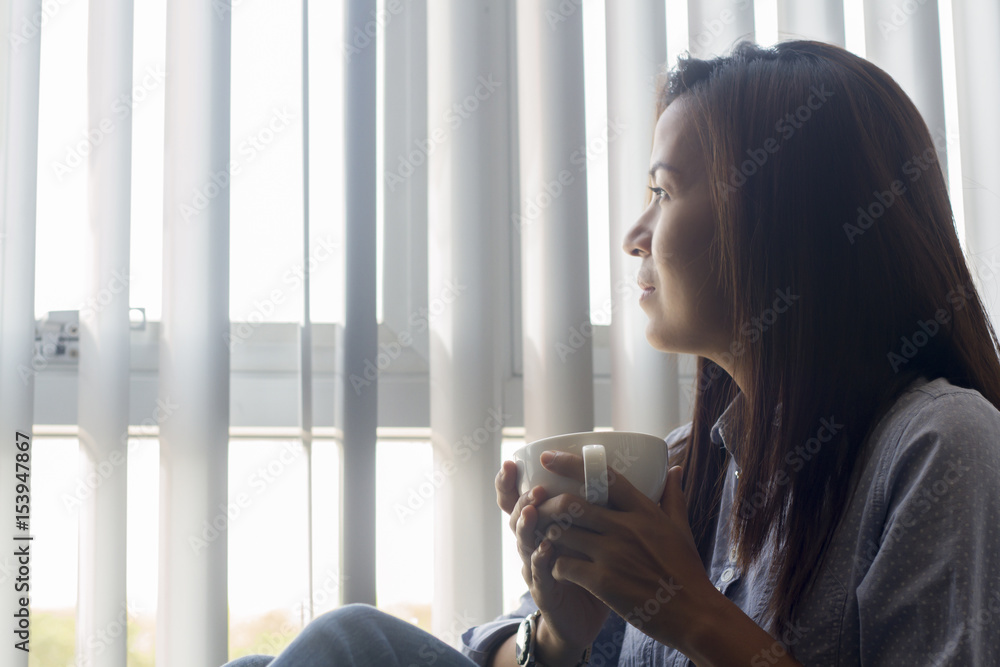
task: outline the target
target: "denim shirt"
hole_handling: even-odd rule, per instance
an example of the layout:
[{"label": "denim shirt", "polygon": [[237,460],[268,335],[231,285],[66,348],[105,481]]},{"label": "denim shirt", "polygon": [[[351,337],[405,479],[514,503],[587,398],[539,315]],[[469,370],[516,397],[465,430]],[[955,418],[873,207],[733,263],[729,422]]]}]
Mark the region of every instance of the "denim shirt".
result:
[{"label": "denim shirt", "polygon": [[[786,650],[805,666],[848,665],[1000,665],[1000,412],[977,391],[954,386],[944,379],[917,378],[897,400],[872,433],[873,448],[813,586],[803,601],[796,621],[777,632],[775,643],[752,658],[750,667],[770,666]],[[770,548],[745,572],[736,566],[730,548],[728,525],[737,478],[735,464],[730,456],[708,576],[721,592],[761,626],[772,586],[764,574],[774,552]],[[685,666],[692,664],[685,655],[653,640],[612,612],[594,645],[591,666]],[[484,666],[494,647],[515,631],[519,621],[536,607],[526,593],[518,610],[463,633],[463,654]],[[736,443],[726,441],[726,428],[739,394],[711,428],[712,441],[732,452]],[[690,422],[666,436],[671,445],[690,432]],[[818,425],[818,438],[823,439],[822,428],[835,429],[840,416],[831,416]]]}]

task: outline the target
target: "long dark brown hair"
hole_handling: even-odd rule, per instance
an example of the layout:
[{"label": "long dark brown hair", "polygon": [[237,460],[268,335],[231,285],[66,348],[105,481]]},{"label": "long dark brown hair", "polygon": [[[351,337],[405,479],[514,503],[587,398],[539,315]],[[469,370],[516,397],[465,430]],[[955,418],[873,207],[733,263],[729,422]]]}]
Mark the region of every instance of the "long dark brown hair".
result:
[{"label": "long dark brown hair", "polygon": [[[753,563],[771,538],[780,546],[771,565],[775,586],[766,612],[772,632],[793,618],[817,571],[856,483],[872,429],[908,384],[920,374],[979,391],[992,404],[1000,408],[1000,367],[997,338],[974,286],[958,240],[952,210],[931,132],[901,87],[881,69],[839,47],[813,41],[787,41],[766,49],[741,41],[728,56],[707,60],[684,57],[658,80],[657,118],[680,95],[693,102],[691,117],[708,166],[717,231],[707,260],[718,264],[722,293],[732,309],[733,325],[729,355],[737,377],[748,378],[735,431],[726,433],[741,469],[730,526],[741,568]],[[694,536],[706,564],[716,523],[728,452],[710,442],[710,428],[741,390],[716,362],[698,357],[692,430],[673,461],[684,466],[683,481]],[[803,446],[818,435],[824,419],[842,425],[826,443],[814,440],[804,458]],[[785,294],[784,312],[774,312],[775,300]]]}]

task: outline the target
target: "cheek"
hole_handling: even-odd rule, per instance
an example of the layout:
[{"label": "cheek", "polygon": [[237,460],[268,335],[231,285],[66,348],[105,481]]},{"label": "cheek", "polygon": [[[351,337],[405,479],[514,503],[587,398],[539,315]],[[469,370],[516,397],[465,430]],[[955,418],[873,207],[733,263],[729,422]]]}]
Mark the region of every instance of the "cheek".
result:
[{"label": "cheek", "polygon": [[657,271],[663,276],[672,276],[676,279],[697,271],[697,258],[703,254],[706,243],[696,225],[687,224],[683,219],[679,220],[674,216],[662,220],[658,226],[651,244]]}]

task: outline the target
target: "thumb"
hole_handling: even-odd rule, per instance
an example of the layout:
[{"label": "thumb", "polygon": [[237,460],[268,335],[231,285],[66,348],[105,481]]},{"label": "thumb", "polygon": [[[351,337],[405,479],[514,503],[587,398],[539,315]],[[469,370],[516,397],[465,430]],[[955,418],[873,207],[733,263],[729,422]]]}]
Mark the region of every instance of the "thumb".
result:
[{"label": "thumb", "polygon": [[676,465],[668,469],[666,481],[659,505],[663,511],[673,518],[678,520],[682,519],[686,521],[687,515],[687,504],[685,496],[683,492],[681,483],[683,472],[683,467]]}]

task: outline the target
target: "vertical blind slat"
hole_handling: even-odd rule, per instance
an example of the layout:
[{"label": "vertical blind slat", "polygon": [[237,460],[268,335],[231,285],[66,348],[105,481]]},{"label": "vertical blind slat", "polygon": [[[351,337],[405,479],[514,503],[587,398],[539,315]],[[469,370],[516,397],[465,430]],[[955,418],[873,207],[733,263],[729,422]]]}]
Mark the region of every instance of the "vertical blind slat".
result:
[{"label": "vertical blind slat", "polygon": [[733,0],[688,0],[689,50],[694,57],[705,58],[727,54],[740,39],[755,39],[754,7],[753,2],[733,2]]},{"label": "vertical blind slat", "polygon": [[346,250],[344,354],[342,389],[344,424],[343,505],[341,550],[344,575],[343,602],[375,604],[376,588],[375,527],[376,437],[378,380],[355,391],[350,378],[366,378],[365,362],[374,364],[377,359],[376,284],[376,59],[375,36],[368,41],[358,41],[377,10],[374,0],[347,0],[344,45],[353,45],[345,65],[345,148]]},{"label": "vertical blind slat", "polygon": [[617,430],[632,430],[664,436],[680,423],[677,355],[660,352],[649,345],[645,335],[647,317],[638,305],[638,288],[636,282],[637,260],[627,257],[622,250],[622,243],[626,233],[643,212],[652,134],[655,124],[655,78],[666,58],[663,5],[642,0],[627,0],[606,3],[609,187],[612,318],[610,336],[612,371],[612,426]]},{"label": "vertical blind slat", "polygon": [[303,274],[303,307],[302,320],[299,331],[300,365],[300,420],[304,450],[306,455],[307,556],[308,616],[311,620],[314,615],[313,584],[313,500],[312,491],[313,459],[313,403],[312,326],[310,304],[311,271],[310,266],[311,243],[310,234],[310,216],[309,85],[308,0],[302,0],[301,8],[302,14],[301,34],[302,42],[301,69],[302,106],[303,230],[303,265],[306,269]]},{"label": "vertical blind slat", "polygon": [[507,142],[504,99],[511,85],[505,66],[493,48],[509,41],[508,10],[496,0],[446,0],[428,5],[428,117],[434,120],[453,117],[457,121],[445,128],[442,142],[429,159],[428,228],[429,271],[431,424],[435,471],[442,483],[434,493],[435,549],[433,631],[452,644],[464,627],[493,619],[501,608],[500,541],[494,495],[490,493],[498,465],[503,421],[497,350],[502,312],[496,306],[495,290],[500,261],[496,240],[507,219],[501,202],[509,187],[503,149]]},{"label": "vertical blind slat", "polygon": [[[110,120],[115,101],[132,93],[132,0],[102,0],[90,3],[88,25],[88,126],[93,130],[115,121],[116,127],[89,156],[88,189],[90,228],[89,302],[102,305],[84,313],[79,324],[80,347],[78,409],[82,480],[98,473],[97,466],[113,465],[112,471],[85,501],[81,510],[77,629],[77,656],[79,664],[93,664],[98,660],[109,667],[126,667],[126,633],[109,634],[126,611],[126,550],[127,464],[130,352],[129,298],[131,173],[131,116]],[[96,636],[107,637],[106,643],[97,643]]]},{"label": "vertical blind slat", "polygon": [[525,432],[527,441],[562,433],[593,430],[594,425],[592,340],[589,313],[588,219],[585,166],[572,161],[574,153],[586,145],[582,7],[569,11],[557,0],[523,0],[517,4],[518,89],[521,195],[522,208],[518,222],[521,235],[521,257]]},{"label": "vertical blind slat", "polygon": [[846,39],[844,13],[844,0],[778,0],[778,39],[808,39],[821,41],[845,47]]},{"label": "vertical blind slat", "polygon": [[[12,37],[4,40],[0,62],[0,93],[2,145],[0,149],[0,185],[2,218],[0,222],[0,430],[0,455],[4,471],[12,471],[19,451],[15,443],[26,441],[14,434],[19,433],[30,436],[32,432],[35,382],[32,362],[34,342],[35,249],[40,41],[37,33],[26,40],[12,39],[41,12],[41,0],[12,0],[2,6],[1,34]],[[0,572],[11,573],[19,571],[15,550],[25,542],[12,539],[30,533],[17,530],[12,516],[8,515],[0,557]],[[15,647],[14,635],[8,631],[7,639],[0,644],[0,664],[16,667],[26,667],[28,653]],[[21,609],[19,598],[8,574],[0,600],[0,616],[12,621]],[[17,480],[11,473],[0,477],[0,500],[5,508],[14,508]]]},{"label": "vertical blind slat", "polygon": [[227,558],[228,447],[230,395],[229,314],[229,215],[231,7],[229,1],[206,3],[201,0],[169,0],[167,7],[166,84],[165,112],[163,310],[160,340],[159,397],[165,404],[176,403],[176,411],[160,424],[160,552],[156,649],[158,666],[218,665],[227,661],[228,613]]},{"label": "vertical blind slat", "polygon": [[[916,105],[936,142],[943,146],[947,134],[944,111],[944,89],[941,56],[941,43],[938,0],[925,0],[911,13],[902,12],[896,0],[865,0],[865,58],[883,69],[897,82]],[[947,182],[947,157],[944,151],[939,149],[938,157]]]},{"label": "vertical blind slat", "polygon": [[982,298],[995,328],[1000,326],[1000,160],[1000,126],[997,122],[997,110],[1000,106],[1000,4],[992,0],[953,0],[958,103],[963,181],[962,190],[951,195],[964,197],[967,249],[972,259]]}]

